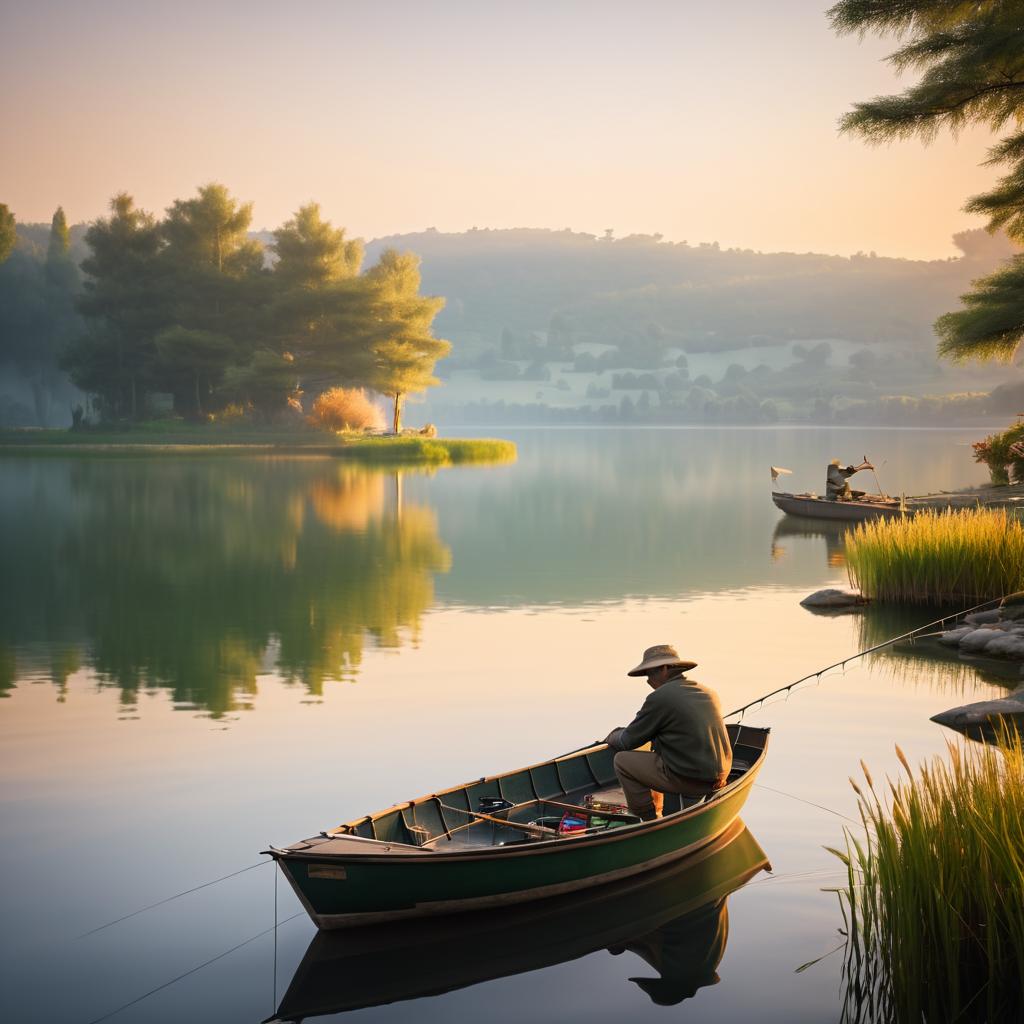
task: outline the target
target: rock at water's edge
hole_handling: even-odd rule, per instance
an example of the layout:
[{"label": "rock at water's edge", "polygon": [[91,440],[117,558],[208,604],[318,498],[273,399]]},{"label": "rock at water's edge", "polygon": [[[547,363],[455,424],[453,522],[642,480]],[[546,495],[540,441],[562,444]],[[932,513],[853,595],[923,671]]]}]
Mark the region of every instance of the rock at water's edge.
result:
[{"label": "rock at water's edge", "polygon": [[865,604],[866,600],[858,593],[831,588],[826,588],[815,592],[803,599],[800,603],[803,607],[814,608],[845,608]]},{"label": "rock at water's edge", "polygon": [[1003,723],[1016,729],[1020,732],[1024,732],[1024,686],[1005,698],[966,705],[947,710],[931,717],[932,721],[961,733],[971,738],[992,741],[996,735],[996,723]]}]

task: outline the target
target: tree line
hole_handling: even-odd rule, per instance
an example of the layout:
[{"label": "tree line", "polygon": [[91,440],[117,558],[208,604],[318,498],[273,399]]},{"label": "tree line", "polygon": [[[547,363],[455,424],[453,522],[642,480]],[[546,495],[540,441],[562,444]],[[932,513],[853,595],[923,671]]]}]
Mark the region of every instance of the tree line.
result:
[{"label": "tree line", "polygon": [[[131,196],[122,192],[111,199],[110,215],[91,224],[84,236],[87,253],[78,270],[69,258],[66,222],[63,242],[51,240],[45,266],[67,267],[64,288],[81,318],[81,329],[57,340],[59,364],[90,398],[99,419],[138,420],[154,414],[157,396],[170,395],[175,414],[199,419],[235,404],[258,418],[272,420],[290,412],[301,414],[301,399],[339,384],[369,388],[393,400],[392,429],[400,430],[403,399],[436,383],[433,366],[451,347],[433,334],[432,325],[445,300],[420,294],[419,257],[388,249],[364,272],[362,244],[323,218],[317,203],[306,204],[275,232],[268,247],[250,237],[253,204],[238,202],[222,184],[202,186],[194,197],[173,202],[162,221],[137,206]],[[0,261],[14,245],[14,218],[0,207]],[[15,325],[27,348],[40,345],[29,325]]]}]

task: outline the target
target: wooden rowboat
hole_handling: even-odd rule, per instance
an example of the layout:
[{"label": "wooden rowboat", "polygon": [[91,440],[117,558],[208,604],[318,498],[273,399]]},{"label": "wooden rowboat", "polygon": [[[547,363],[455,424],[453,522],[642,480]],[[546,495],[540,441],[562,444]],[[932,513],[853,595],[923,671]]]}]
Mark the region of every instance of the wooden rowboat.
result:
[{"label": "wooden rowboat", "polygon": [[629,948],[655,966],[661,978],[632,980],[661,1003],[678,1002],[719,979],[715,971],[724,954],[728,933],[726,897],[770,865],[762,848],[738,819],[724,833],[690,857],[616,883],[493,911],[370,926],[351,932],[319,932],[314,936],[275,1014],[266,1024],[279,1024],[443,993],[475,984],[558,965],[607,948],[613,955]]},{"label": "wooden rowboat", "polygon": [[567,808],[582,808],[588,797],[606,794],[617,785],[611,750],[603,743],[539,764],[440,791],[352,821],[286,847],[266,850],[277,862],[316,926],[326,929],[499,907],[545,898],[617,881],[692,855],[721,835],[736,820],[765,757],[769,729],[728,725],[735,763],[726,786],[697,802],[666,795],[664,817],[644,823],[627,814],[592,812],[585,828],[564,834],[557,828]]},{"label": "wooden rowboat", "polygon": [[772,491],[772,498],[777,508],[790,515],[826,520],[856,522],[881,518],[897,518],[914,514],[919,509],[895,499],[883,499],[848,501],[831,500],[812,494],[794,494]]}]

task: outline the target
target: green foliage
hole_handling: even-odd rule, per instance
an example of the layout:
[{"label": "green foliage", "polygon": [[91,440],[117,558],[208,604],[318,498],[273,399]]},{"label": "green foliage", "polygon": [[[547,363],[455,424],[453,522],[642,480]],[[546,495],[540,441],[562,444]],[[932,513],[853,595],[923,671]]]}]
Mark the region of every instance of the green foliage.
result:
[{"label": "green foliage", "polygon": [[230,276],[240,276],[262,268],[262,247],[248,236],[252,215],[252,202],[239,204],[222,184],[211,183],[199,188],[197,197],[187,200],[176,200],[169,209],[161,228],[171,258],[188,268],[205,267]]},{"label": "green foliage", "polygon": [[433,373],[436,362],[450,351],[450,342],[433,337],[432,322],[445,303],[443,298],[420,295],[419,258],[411,253],[401,254],[391,248],[382,253],[378,262],[365,276],[371,291],[374,318],[373,339],[374,367],[368,383],[376,390],[391,397],[394,403],[392,428],[395,433],[400,431],[402,401],[407,394],[421,392],[438,382]]},{"label": "green foliage", "polygon": [[1019,735],[1003,730],[998,747],[975,744],[949,745],[949,761],[937,758],[914,773],[899,747],[896,752],[908,775],[889,784],[884,803],[865,765],[865,789],[850,779],[858,798],[863,834],[845,833],[845,850],[831,850],[847,868],[847,882],[838,892],[847,937],[844,968],[845,996],[843,1019],[851,1022],[956,1021],[968,1024],[1024,1018],[1024,753]]},{"label": "green foliage", "polygon": [[230,338],[212,332],[175,326],[160,331],[154,338],[158,374],[175,396],[175,408],[187,407],[194,401],[191,411],[198,415],[203,415],[203,404],[222,379],[228,366],[236,355],[236,349]]},{"label": "green foliage", "polygon": [[1024,588],[1024,524],[1006,509],[978,509],[942,512],[922,511],[910,517],[865,521],[846,534],[846,559],[851,584],[871,600],[937,605],[965,605],[997,598]]},{"label": "green foliage", "polygon": [[[863,135],[871,143],[916,136],[928,142],[944,129],[954,134],[971,125],[983,125],[995,133],[1024,119],[1024,38],[1020,3],[993,0],[971,3],[942,0],[842,0],[828,11],[836,31],[897,35],[903,44],[888,57],[897,71],[919,71],[919,81],[899,95],[878,97],[856,105],[841,121],[842,129]],[[935,326],[941,337],[940,353],[958,359],[1012,358],[1020,339],[1020,324],[1024,322],[1024,292],[1014,298],[1009,287],[1021,277],[1019,266],[976,282],[976,290],[962,297],[968,309],[942,317]],[[1024,243],[1024,132],[1016,131],[991,149],[988,164],[1010,168],[993,189],[969,200],[966,210],[987,215],[989,231],[1004,229],[1017,243]]]},{"label": "green foliage", "polygon": [[104,414],[114,418],[138,415],[143,410],[155,354],[153,335],[168,323],[168,298],[162,284],[158,257],[162,242],[154,216],[136,207],[132,196],[121,192],[110,201],[111,217],[97,220],[84,235],[90,253],[81,265],[85,276],[79,307],[90,327],[66,349],[62,362],[78,387],[99,397]]},{"label": "green foliage", "polygon": [[58,367],[59,356],[70,340],[81,332],[82,326],[75,305],[80,283],[78,272],[69,256],[69,234],[62,209],[58,208],[54,216],[45,257],[38,247],[24,239],[9,259],[0,262],[0,363],[9,365],[31,392],[35,426],[47,426],[51,421],[51,411],[56,399],[71,398],[67,380]]},{"label": "green foliage", "polygon": [[997,272],[975,282],[975,290],[961,296],[965,308],[945,314],[936,321],[935,328],[940,338],[939,353],[959,362],[972,358],[1012,361],[1024,337],[1024,256],[1015,256]]},{"label": "green foliage", "polygon": [[982,441],[973,443],[975,461],[983,463],[988,467],[993,485],[1008,485],[1011,470],[1016,483],[1024,482],[1024,422],[1020,422],[1002,433],[990,435]]},{"label": "green foliage", "polygon": [[0,265],[6,260],[13,250],[17,237],[16,223],[14,215],[6,204],[0,204]]},{"label": "green foliage", "polygon": [[430,322],[442,300],[419,298],[415,258],[394,256],[366,275],[359,275],[363,246],[323,219],[316,204],[305,205],[275,233],[273,269],[264,268],[262,246],[248,237],[253,204],[237,202],[221,184],[200,187],[195,198],[174,201],[161,224],[135,207],[129,195],[116,196],[110,218],[93,224],[85,238],[91,253],[82,265],[87,277],[81,308],[91,327],[69,347],[64,360],[78,386],[99,396],[101,414],[110,420],[148,416],[148,398],[156,393],[171,393],[177,413],[193,417],[208,415],[227,402],[239,402],[264,420],[293,406],[298,416],[302,391],[315,394],[333,385],[394,385],[417,391],[435,381],[420,368],[428,353],[435,359],[448,347],[430,336]]},{"label": "green foliage", "polygon": [[297,366],[291,353],[280,353],[262,347],[255,352],[247,364],[228,367],[225,373],[221,393],[227,399],[240,401],[253,408],[260,417],[271,418],[285,408],[290,398],[300,395]]},{"label": "green foliage", "polygon": [[363,256],[363,246],[360,240],[346,240],[344,228],[333,228],[329,222],[322,219],[319,204],[311,203],[299,208],[294,217],[274,232],[275,241],[273,246],[278,258],[274,271],[276,279],[285,288],[315,289],[337,281],[352,278],[359,273]]},{"label": "green foliage", "polygon": [[47,254],[47,264],[55,263],[67,259],[70,247],[70,233],[67,223],[65,214],[62,207],[58,207],[52,218]]}]

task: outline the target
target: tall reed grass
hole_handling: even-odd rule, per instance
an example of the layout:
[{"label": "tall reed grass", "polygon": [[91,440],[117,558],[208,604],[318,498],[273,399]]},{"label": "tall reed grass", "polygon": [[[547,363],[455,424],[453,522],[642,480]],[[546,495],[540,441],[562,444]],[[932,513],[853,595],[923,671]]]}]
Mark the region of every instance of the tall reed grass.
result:
[{"label": "tall reed grass", "polygon": [[1009,510],[979,508],[943,512],[925,511],[911,517],[863,522],[846,535],[847,566],[851,584],[870,599],[936,605],[976,603],[1024,589],[1024,525]]},{"label": "tall reed grass", "polygon": [[861,838],[847,830],[845,851],[831,850],[847,867],[847,885],[838,891],[847,937],[844,968],[845,997],[843,1019],[850,1022],[984,1022],[1024,1020],[1024,752],[1019,735],[1003,729],[997,746],[949,743],[949,759],[936,758],[914,774],[898,746],[896,751],[908,775],[888,784],[884,803],[864,765],[865,788],[850,779],[857,793],[864,832]]}]

